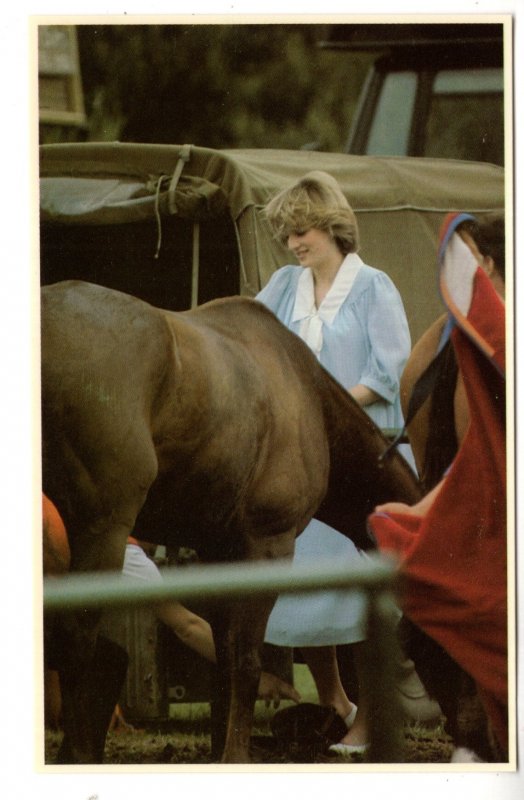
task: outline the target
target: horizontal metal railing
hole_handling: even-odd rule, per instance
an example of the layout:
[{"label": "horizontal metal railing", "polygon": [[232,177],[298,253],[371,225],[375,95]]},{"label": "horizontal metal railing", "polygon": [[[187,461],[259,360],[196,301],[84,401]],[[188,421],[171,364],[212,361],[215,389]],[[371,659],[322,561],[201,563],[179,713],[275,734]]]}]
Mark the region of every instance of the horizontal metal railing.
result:
[{"label": "horizontal metal railing", "polygon": [[170,599],[195,599],[234,598],[249,594],[292,593],[330,588],[377,589],[391,587],[396,575],[394,562],[378,556],[369,556],[360,567],[349,570],[347,565],[331,561],[319,562],[309,565],[292,565],[290,561],[241,562],[232,564],[162,568],[162,582],[146,583],[112,572],[78,573],[44,579],[44,607],[47,611],[110,605],[136,605]]},{"label": "horizontal metal railing", "polygon": [[288,561],[241,562],[233,564],[188,566],[162,569],[162,582],[149,584],[113,572],[83,573],[45,579],[42,592],[45,612],[71,611],[91,607],[144,605],[166,600],[232,600],[250,595],[311,592],[329,589],[355,589],[367,597],[367,651],[366,690],[370,699],[369,731],[371,744],[368,756],[370,762],[393,763],[398,761],[401,753],[395,670],[399,660],[396,627],[398,618],[393,595],[397,574],[397,563],[380,555],[371,555],[349,571],[347,565],[331,561],[318,561],[313,564],[296,565]]}]

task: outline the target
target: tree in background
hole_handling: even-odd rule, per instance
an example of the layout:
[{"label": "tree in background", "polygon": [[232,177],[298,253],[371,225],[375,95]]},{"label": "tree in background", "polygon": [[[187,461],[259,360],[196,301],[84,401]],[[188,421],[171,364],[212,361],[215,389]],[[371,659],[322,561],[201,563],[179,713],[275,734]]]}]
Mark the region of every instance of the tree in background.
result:
[{"label": "tree in background", "polygon": [[344,147],[357,98],[370,58],[320,49],[317,44],[326,35],[326,26],[281,24],[207,25],[78,25],[81,68],[88,122],[87,139],[101,141],[113,140],[159,143],[187,143],[214,148],[265,147],[294,149],[311,146],[324,150],[340,151]]}]

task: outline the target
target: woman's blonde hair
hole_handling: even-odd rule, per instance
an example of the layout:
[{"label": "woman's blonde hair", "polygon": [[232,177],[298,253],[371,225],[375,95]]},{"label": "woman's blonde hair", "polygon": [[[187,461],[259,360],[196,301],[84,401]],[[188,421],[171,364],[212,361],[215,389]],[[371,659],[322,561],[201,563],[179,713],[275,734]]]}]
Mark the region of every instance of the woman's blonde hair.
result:
[{"label": "woman's blonde hair", "polygon": [[312,171],[288,188],[277,194],[265,207],[265,213],[274,234],[282,244],[286,245],[288,237],[292,232],[304,232],[312,228],[323,230],[333,237],[342,254],[357,252],[359,245],[359,234],[356,218],[337,181],[330,175],[322,171]]}]

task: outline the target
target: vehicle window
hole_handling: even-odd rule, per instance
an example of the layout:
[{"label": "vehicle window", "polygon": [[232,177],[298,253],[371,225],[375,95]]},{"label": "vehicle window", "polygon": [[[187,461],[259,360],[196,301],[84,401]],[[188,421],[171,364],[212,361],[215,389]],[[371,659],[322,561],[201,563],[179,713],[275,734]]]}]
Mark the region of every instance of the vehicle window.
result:
[{"label": "vehicle window", "polygon": [[417,88],[417,74],[413,71],[400,71],[387,74],[384,80],[369,135],[366,152],[371,155],[406,155],[409,142],[411,123]]},{"label": "vehicle window", "polygon": [[501,69],[481,69],[476,70],[441,70],[435,77],[429,114],[426,126],[426,136],[423,155],[431,157],[440,157],[470,159],[500,164],[504,162],[503,101],[503,74]]}]

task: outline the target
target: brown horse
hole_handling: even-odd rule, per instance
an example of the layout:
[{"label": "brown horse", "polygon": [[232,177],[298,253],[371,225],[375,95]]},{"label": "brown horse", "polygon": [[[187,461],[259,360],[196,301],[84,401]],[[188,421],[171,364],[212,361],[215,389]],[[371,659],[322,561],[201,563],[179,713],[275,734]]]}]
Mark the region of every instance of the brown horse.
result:
[{"label": "brown horse", "polygon": [[[445,350],[434,387],[407,427],[407,431],[422,485],[426,492],[430,491],[441,479],[444,472],[451,463],[466,432],[469,419],[468,405],[463,380],[458,369],[453,349],[449,340],[444,346]],[[436,356],[448,315],[443,315],[434,322],[417,342],[413,348],[402,375],[400,385],[400,397],[404,417],[408,416],[409,402],[416,384],[426,368]]]},{"label": "brown horse", "polygon": [[[377,503],[395,498],[412,504],[420,497],[418,482],[404,460],[395,453],[382,465],[378,460],[388,443],[355,401],[321,366],[305,344],[258,302],[238,297],[214,301],[191,311],[175,313],[157,309],[135,298],[95,285],[72,281],[45,287],[42,292],[42,407],[43,489],[57,507],[68,531],[73,571],[121,570],[126,540],[132,529],[157,542],[192,547],[205,562],[291,557],[295,538],[314,515],[368,549],[371,545],[365,519]],[[92,763],[102,760],[107,724],[115,699],[110,696],[93,721],[93,698],[98,698],[101,679],[95,668],[98,618],[95,613],[64,614],[56,633],[63,701],[65,734],[58,759],[63,763]],[[222,754],[223,762],[247,763],[250,732],[260,670],[259,652],[273,600],[254,598],[218,610],[213,625],[221,684],[228,687],[229,716]]]}]

